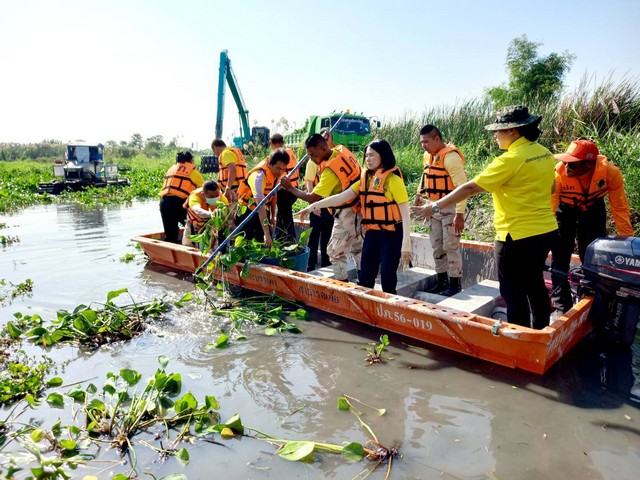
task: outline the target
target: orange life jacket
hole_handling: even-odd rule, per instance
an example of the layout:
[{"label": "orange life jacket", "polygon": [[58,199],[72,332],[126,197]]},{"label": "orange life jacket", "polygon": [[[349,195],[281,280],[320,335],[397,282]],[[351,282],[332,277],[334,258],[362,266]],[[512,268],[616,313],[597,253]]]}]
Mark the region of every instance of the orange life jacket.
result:
[{"label": "orange life jacket", "polygon": [[[333,150],[338,152],[338,155],[331,159],[320,164],[320,173],[328,167],[338,178],[341,184],[342,192],[346,190],[352,185],[360,179],[361,172],[361,168],[353,154],[344,146],[338,145]],[[332,208],[339,210],[350,207],[354,209],[357,213],[360,207],[360,203],[357,196],[355,199],[340,205]]]},{"label": "orange life jacket", "polygon": [[249,184],[249,178],[253,173],[262,170],[264,174],[262,185],[263,189],[263,195],[266,196],[273,190],[278,180],[267,166],[267,161],[263,160],[254,167],[248,172],[247,177],[240,185],[238,188],[238,204],[248,206],[252,211],[257,206],[256,202],[250,203],[250,199],[254,197],[253,193]]},{"label": "orange life jacket", "polygon": [[[247,172],[245,160],[241,150],[235,147],[228,147],[223,150],[229,150],[233,152],[237,158],[238,162],[235,162],[236,168],[236,175],[234,184],[230,187],[232,190],[238,188],[242,181],[246,179],[246,172]],[[218,175],[218,182],[222,190],[226,189],[227,183],[229,176],[228,166],[224,166],[220,161],[220,171]]]},{"label": "orange life jacket", "polygon": [[431,200],[439,200],[455,189],[453,182],[448,172],[444,167],[444,160],[447,154],[453,152],[458,153],[464,162],[464,157],[458,148],[447,146],[439,151],[435,156],[425,153],[425,163],[421,181],[419,193],[426,196]]},{"label": "orange life jacket", "polygon": [[[184,202],[183,206],[187,211],[188,218],[190,219],[192,225],[198,228],[205,224],[208,219],[204,219],[198,215],[189,205],[189,198]],[[215,205],[210,205],[206,202],[207,198],[204,194],[202,186],[191,192],[191,195],[195,195],[199,197],[201,209],[212,211],[216,210],[217,206]],[[213,198],[221,199],[222,195],[220,190],[218,190],[218,196]]]},{"label": "orange life jacket", "polygon": [[568,206],[574,208],[578,208],[585,211],[597,201],[602,199],[608,194],[607,175],[607,167],[608,161],[605,156],[598,155],[593,173],[589,183],[589,187],[585,190],[577,177],[570,177],[566,176],[566,166],[561,162],[556,166],[556,170],[561,178],[561,190],[559,196],[559,201],[560,205]]},{"label": "orange life jacket", "polygon": [[181,198],[187,198],[192,191],[197,188],[197,186],[190,177],[191,172],[196,168],[194,164],[189,162],[177,163],[170,167],[165,176],[165,179],[160,194],[162,196],[175,196]]},{"label": "orange life jacket", "polygon": [[402,174],[398,167],[393,168],[383,172],[379,169],[374,172],[370,172],[366,170],[362,171],[360,182],[360,199],[362,211],[362,225],[365,230],[386,230],[395,231],[397,223],[402,221],[402,219],[398,205],[394,200],[390,200],[385,196],[384,191],[385,182],[390,174],[398,174],[402,179]]},{"label": "orange life jacket", "polygon": [[[297,160],[295,154],[291,148],[285,148],[285,150],[289,156],[289,163],[288,163],[285,175],[289,174],[297,164]],[[299,183],[299,168],[289,179],[294,187],[297,187]]]}]

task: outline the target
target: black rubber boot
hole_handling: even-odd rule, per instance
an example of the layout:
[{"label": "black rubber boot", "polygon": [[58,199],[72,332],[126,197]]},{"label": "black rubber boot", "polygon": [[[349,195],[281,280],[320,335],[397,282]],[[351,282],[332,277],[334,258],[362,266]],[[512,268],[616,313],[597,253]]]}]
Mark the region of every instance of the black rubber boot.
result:
[{"label": "black rubber boot", "polygon": [[448,276],[446,272],[437,274],[437,283],[433,287],[429,288],[426,292],[436,294],[440,294],[440,292],[446,290],[449,286],[448,280]]},{"label": "black rubber boot", "polygon": [[461,291],[461,277],[449,277],[449,283],[448,288],[440,292],[439,295],[450,297],[457,294]]}]

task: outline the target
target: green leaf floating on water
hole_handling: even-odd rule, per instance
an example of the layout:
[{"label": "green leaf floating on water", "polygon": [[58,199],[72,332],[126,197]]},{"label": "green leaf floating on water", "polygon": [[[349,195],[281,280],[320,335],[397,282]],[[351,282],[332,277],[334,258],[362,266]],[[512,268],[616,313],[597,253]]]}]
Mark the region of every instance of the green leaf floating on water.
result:
[{"label": "green leaf floating on water", "polygon": [[338,401],[337,406],[339,410],[347,411],[350,409],[350,405],[346,398],[342,396],[338,398]]},{"label": "green leaf floating on water", "polygon": [[343,457],[351,461],[358,462],[362,460],[364,456],[364,448],[361,443],[353,442],[343,447],[342,452]]},{"label": "green leaf floating on water", "polygon": [[64,401],[63,396],[59,393],[56,392],[49,394],[46,399],[47,403],[48,403],[52,406],[57,407],[61,407],[64,405]]},{"label": "green leaf floating on water", "polygon": [[279,456],[287,460],[294,461],[313,461],[313,454],[315,446],[315,442],[311,441],[289,441],[278,452]]},{"label": "green leaf floating on water", "polygon": [[186,464],[189,463],[189,452],[185,449],[187,448],[182,447],[177,451],[176,456],[181,461]]}]

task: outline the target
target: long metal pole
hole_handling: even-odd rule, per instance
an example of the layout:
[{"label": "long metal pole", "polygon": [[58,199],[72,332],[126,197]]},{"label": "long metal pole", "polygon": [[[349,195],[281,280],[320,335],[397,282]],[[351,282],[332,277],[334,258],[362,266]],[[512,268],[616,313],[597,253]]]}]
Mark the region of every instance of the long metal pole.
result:
[{"label": "long metal pole", "polygon": [[[195,271],[195,275],[199,274],[228,243],[232,237],[239,233],[246,224],[258,211],[277,191],[281,187],[281,183],[279,181],[267,196],[266,195],[256,207],[231,233],[216,249],[200,267]],[[308,154],[305,154],[303,157],[285,178],[289,178],[308,160]],[[346,112],[343,112],[335,124],[331,126],[330,131],[331,133],[336,126],[340,123]]]}]

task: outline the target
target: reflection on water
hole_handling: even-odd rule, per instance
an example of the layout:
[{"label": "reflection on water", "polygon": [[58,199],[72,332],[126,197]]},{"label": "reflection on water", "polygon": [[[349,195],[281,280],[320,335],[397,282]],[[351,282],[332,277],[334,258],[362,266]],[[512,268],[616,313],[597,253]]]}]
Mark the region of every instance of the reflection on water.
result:
[{"label": "reflection on water", "polygon": [[[513,371],[438,348],[413,344],[407,339],[392,335],[386,364],[367,367],[363,348],[380,337],[381,331],[313,310],[310,322],[300,322],[304,332],[298,335],[265,336],[262,327],[246,328],[247,341],[234,340],[226,350],[211,347],[222,330],[230,328],[228,322],[193,304],[151,324],[141,338],[89,352],[69,347],[56,348],[46,353],[59,362],[70,362],[62,374],[66,383],[81,382],[103,383],[106,373],[132,367],[148,378],[158,368],[157,357],[164,354],[171,358],[168,370],[182,373],[184,388],[200,399],[209,394],[219,399],[223,421],[239,412],[245,424],[283,438],[332,442],[366,442],[370,437],[352,413],[336,410],[337,397],[345,393],[388,412],[380,417],[372,409],[360,407],[364,419],[385,446],[400,445],[403,456],[395,462],[391,479],[510,479],[575,478],[612,479],[636,478],[640,467],[640,341],[631,350],[605,349],[588,338],[543,376]],[[111,206],[88,209],[71,205],[38,206],[0,220],[9,226],[2,234],[20,236],[20,243],[0,248],[0,277],[17,284],[30,277],[34,283],[33,295],[0,307],[0,321],[4,322],[16,312],[38,313],[51,319],[58,308],[71,309],[80,303],[103,302],[109,291],[126,287],[136,300],[164,296],[173,300],[194,289],[190,276],[156,266],[120,262],[122,255],[136,251],[129,240],[133,235],[162,229],[156,202],[140,202],[130,206]],[[289,463],[276,456],[272,445],[246,438],[224,442],[224,446],[196,442],[188,447],[192,461],[185,467],[172,457],[162,464],[152,450],[137,447],[140,469],[160,476],[181,471],[193,479],[212,477],[201,472],[222,472],[228,479],[353,478],[368,464],[350,464],[337,457],[319,456],[313,464]],[[42,405],[36,412],[52,424],[62,413]],[[111,451],[104,451],[106,459],[116,455]],[[384,478],[382,471],[369,478]]]}]

